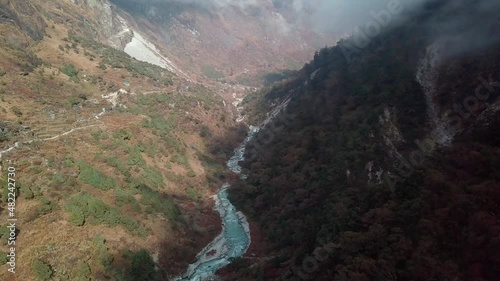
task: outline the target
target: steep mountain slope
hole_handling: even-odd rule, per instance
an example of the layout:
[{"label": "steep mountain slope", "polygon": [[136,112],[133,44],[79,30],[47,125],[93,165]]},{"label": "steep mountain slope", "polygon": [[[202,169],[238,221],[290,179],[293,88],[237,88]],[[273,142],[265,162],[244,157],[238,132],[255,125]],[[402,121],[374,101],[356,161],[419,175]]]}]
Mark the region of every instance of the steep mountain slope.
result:
[{"label": "steep mountain slope", "polygon": [[401,25],[389,27],[376,37],[372,37],[368,46],[354,48],[357,35],[316,53],[315,58],[293,77],[246,100],[247,114],[256,116],[254,123],[267,118],[262,109],[287,108],[279,113],[275,111],[248,147],[244,164],[249,179],[238,182],[230,193],[234,203],[259,224],[269,245],[266,252],[258,256],[249,256],[226,269],[227,280],[497,280],[500,225],[498,218],[500,201],[498,124],[499,120],[500,68],[499,5],[493,1],[437,1],[431,1],[421,10],[411,13]]},{"label": "steep mountain slope", "polygon": [[[404,11],[405,21],[385,26],[382,33],[355,34],[332,48],[321,49],[301,71],[272,72],[299,66],[308,59],[314,49],[339,37],[312,31],[312,6],[329,0],[255,0],[214,6],[207,1],[78,0],[26,1],[0,0],[0,242],[0,280],[169,280],[185,271],[197,253],[221,231],[220,218],[213,212],[211,196],[222,183],[231,178],[231,198],[252,220],[250,254],[222,271],[227,280],[495,280],[498,274],[499,230],[499,136],[495,129],[499,124],[500,66],[498,4],[494,1],[458,1],[432,0],[419,12]],[[261,123],[263,128],[246,150],[245,181],[238,181],[235,174],[228,177],[225,162],[247,129],[234,120]],[[278,84],[245,98],[246,110],[241,112],[240,97],[255,90],[251,86],[277,80]]]},{"label": "steep mountain slope", "polygon": [[[181,273],[199,250],[220,232],[220,223],[212,208],[213,202],[209,197],[225,176],[224,163],[234,146],[241,138],[234,126],[231,110],[221,97],[209,89],[158,66],[136,60],[118,49],[122,39],[113,36],[124,31],[119,12],[105,1],[57,1],[0,1],[0,46],[0,157],[1,163],[0,196],[0,280],[143,280],[166,279]],[[15,210],[9,197],[13,190],[16,194]],[[13,217],[17,219],[15,228],[8,227]],[[13,251],[16,257],[6,259]],[[225,135],[229,131],[234,133],[232,137]],[[17,188],[11,188],[14,179]]]},{"label": "steep mountain slope", "polygon": [[[298,68],[310,59],[315,49],[334,42],[336,38],[315,32],[296,17],[299,17],[290,5],[284,5],[280,2],[264,0],[232,2],[221,1],[228,4],[215,5],[219,1],[182,1],[172,0],[162,1],[112,0],[113,3],[127,11],[138,23],[142,30],[149,30],[148,34],[178,66],[196,76],[197,80],[216,79],[227,82],[258,85],[260,77],[264,74],[282,69]],[[301,14],[303,19],[308,16]]]}]

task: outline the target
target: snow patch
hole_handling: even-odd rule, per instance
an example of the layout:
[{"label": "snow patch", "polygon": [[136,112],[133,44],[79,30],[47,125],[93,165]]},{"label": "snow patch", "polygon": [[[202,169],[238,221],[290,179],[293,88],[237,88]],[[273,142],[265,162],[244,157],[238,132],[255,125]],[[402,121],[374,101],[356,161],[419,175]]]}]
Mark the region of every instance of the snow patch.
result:
[{"label": "snow patch", "polygon": [[180,74],[190,81],[189,76],[182,71],[168,58],[163,56],[159,50],[150,42],[137,32],[133,30],[133,37],[131,41],[125,47],[124,51],[131,56],[138,60],[150,63],[159,66],[168,70],[174,73]]}]

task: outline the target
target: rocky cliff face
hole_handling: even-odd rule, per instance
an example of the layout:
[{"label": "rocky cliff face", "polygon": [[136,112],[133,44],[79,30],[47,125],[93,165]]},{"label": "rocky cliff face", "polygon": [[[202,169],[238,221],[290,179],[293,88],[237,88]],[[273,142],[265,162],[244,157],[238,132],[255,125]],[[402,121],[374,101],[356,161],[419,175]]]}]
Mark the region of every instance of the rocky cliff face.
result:
[{"label": "rocky cliff face", "polygon": [[0,22],[15,25],[27,34],[32,40],[36,40],[38,41],[42,39],[44,35],[44,30],[47,25],[36,9],[36,6],[29,2],[25,1],[5,1],[0,1]]},{"label": "rocky cliff face", "polygon": [[281,69],[297,68],[310,58],[315,49],[326,44],[333,44],[335,38],[326,38],[306,28],[293,12],[293,7],[275,4],[269,1],[258,0],[249,5],[244,4],[236,5],[227,4],[214,7],[209,4],[198,2],[167,1],[163,2],[153,1],[129,1],[113,0],[112,2],[134,16],[142,30],[148,30],[147,34],[160,49],[181,68],[195,74],[201,79],[217,79],[232,82],[248,83],[263,74]]},{"label": "rocky cliff face", "polygon": [[88,8],[94,12],[96,17],[96,22],[98,25],[99,31],[107,40],[110,45],[116,48],[123,50],[127,44],[131,41],[133,34],[130,28],[130,24],[119,14],[121,12],[107,0],[71,0],[71,2],[82,7]]},{"label": "rocky cliff face", "polygon": [[[28,35],[33,40],[40,41],[45,34],[45,29],[48,25],[46,20],[52,20],[56,22],[64,23],[82,32],[91,38],[95,38],[107,43],[116,48],[123,49],[132,37],[132,33],[129,29],[129,23],[121,16],[122,12],[106,0],[72,0],[69,2],[53,1],[47,2],[4,1],[0,5],[1,18],[4,23],[14,24]],[[65,17],[70,14],[72,18]]]},{"label": "rocky cliff face", "polygon": [[[259,0],[249,5],[224,5],[214,8],[208,5],[169,1],[164,2],[150,1],[89,0],[72,0],[68,2],[55,1],[44,3],[40,2],[24,3],[6,1],[2,8],[4,21],[11,21],[27,32],[32,40],[40,40],[44,34],[44,29],[47,25],[39,11],[43,11],[55,22],[63,22],[78,32],[124,51],[132,40],[144,42],[148,50],[158,53],[155,60],[163,61],[160,65],[186,78],[190,77],[197,81],[216,80],[238,84],[246,84],[259,85],[264,74],[285,69],[298,68],[307,61],[318,47],[334,43],[336,38],[315,32],[307,23],[312,15],[307,13],[297,14],[297,7],[289,4]],[[60,15],[68,13],[73,15],[71,21]]]}]

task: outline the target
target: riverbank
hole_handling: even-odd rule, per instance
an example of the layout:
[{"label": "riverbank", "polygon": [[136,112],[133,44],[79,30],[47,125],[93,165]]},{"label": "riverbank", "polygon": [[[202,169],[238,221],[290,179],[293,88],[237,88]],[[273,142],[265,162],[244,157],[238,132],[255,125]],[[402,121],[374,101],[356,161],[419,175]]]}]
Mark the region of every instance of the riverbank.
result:
[{"label": "riverbank", "polygon": [[[224,183],[221,187],[218,193],[214,196],[215,204],[215,208],[219,213],[222,223],[222,232],[212,241],[196,256],[197,260],[193,263],[189,265],[187,271],[181,276],[173,279],[177,281],[200,280],[207,280],[213,277],[218,270],[230,264],[233,259],[243,257],[247,251],[249,247],[251,239],[251,231],[250,226],[244,214],[236,210],[235,206],[231,203],[228,197],[228,190],[230,187],[230,183]],[[243,180],[246,176],[241,173],[241,168],[238,163],[244,159],[245,146],[259,129],[256,127],[250,127],[249,134],[241,144],[234,150],[234,154],[227,162],[227,168],[234,173],[239,175]]]},{"label": "riverbank", "polygon": [[[175,248],[171,243],[165,243],[161,246],[161,250],[159,258],[159,267],[168,269],[169,274],[178,275],[182,274],[190,264],[196,262],[197,256],[201,248],[202,249],[222,232],[222,224],[219,215],[214,209],[214,203],[207,200],[207,202],[200,206],[191,202],[180,206],[184,213],[189,214],[196,214],[189,219],[194,223],[189,232],[184,233],[181,237],[178,238],[178,244],[181,240],[184,241]],[[166,252],[173,251],[175,255]],[[171,257],[175,256],[175,260]]]},{"label": "riverbank", "polygon": [[245,255],[244,256],[245,258],[254,259],[258,259],[266,256],[266,252],[265,250],[267,246],[265,242],[265,238],[262,229],[258,223],[254,221],[247,218],[250,228],[251,243]]}]

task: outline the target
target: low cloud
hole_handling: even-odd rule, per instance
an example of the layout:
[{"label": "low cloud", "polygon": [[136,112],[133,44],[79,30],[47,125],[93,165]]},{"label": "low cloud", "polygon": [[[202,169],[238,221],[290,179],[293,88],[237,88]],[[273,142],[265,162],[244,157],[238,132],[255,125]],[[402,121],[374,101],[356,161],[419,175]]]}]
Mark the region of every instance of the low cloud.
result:
[{"label": "low cloud", "polygon": [[391,20],[399,19],[401,15],[409,11],[416,9],[422,5],[427,0],[376,0],[366,1],[326,0],[322,0],[316,1],[315,5],[311,7],[303,0],[294,0],[294,2],[304,2],[301,4],[296,4],[295,7],[308,7],[313,10],[311,17],[314,29],[318,31],[339,34],[344,34],[352,32],[355,27],[359,26],[363,26],[368,22],[373,20],[373,13],[377,13],[383,10],[387,10],[391,7],[397,6],[400,11],[397,15],[393,13]]},{"label": "low cloud", "polygon": [[440,4],[438,12],[434,14],[426,26],[429,33],[429,38],[435,41],[439,41],[446,49],[446,55],[451,57],[479,51],[492,45],[500,43],[500,19],[498,15],[500,11],[500,1],[496,0],[466,0],[444,1],[434,0],[428,2]]}]

